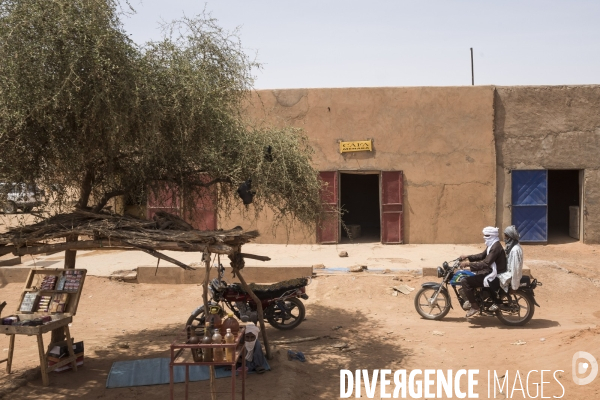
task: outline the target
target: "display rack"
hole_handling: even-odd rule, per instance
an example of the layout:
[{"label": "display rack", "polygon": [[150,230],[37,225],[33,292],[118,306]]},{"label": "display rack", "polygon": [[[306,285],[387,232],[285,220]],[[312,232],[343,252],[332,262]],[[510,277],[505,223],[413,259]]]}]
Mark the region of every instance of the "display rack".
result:
[{"label": "display rack", "polygon": [[[228,344],[196,344],[182,343],[179,341],[174,341],[170,347],[171,351],[170,372],[170,399],[174,400],[174,366],[185,366],[185,399],[188,399],[189,370],[189,366],[197,365],[214,366],[231,366],[231,392],[232,400],[235,400],[236,376],[236,363],[241,356],[241,392],[242,400],[245,400],[246,350],[244,343],[245,328],[241,326],[234,343]],[[233,361],[216,361],[212,362],[192,361],[179,361],[185,350],[195,351],[206,349],[213,349],[218,348],[223,349],[223,354],[227,353],[224,349],[231,348],[235,349]]]},{"label": "display rack", "polygon": [[[33,326],[11,325],[0,325],[0,332],[10,336],[9,349],[6,370],[9,375],[11,371],[15,341],[15,335],[36,336],[43,383],[46,387],[49,383],[48,373],[71,363],[72,370],[77,371],[76,358],[73,349],[73,341],[70,335],[69,325],[76,313],[87,271],[83,269],[55,269],[33,268],[29,272],[15,315],[19,318],[19,322],[30,321],[43,317],[51,319],[41,325]],[[61,329],[66,337],[68,356],[54,365],[48,366],[48,356],[43,343],[43,333]],[[50,296],[52,301],[60,295],[68,294],[68,300],[64,303],[63,312],[38,311],[39,304],[31,306],[31,311],[22,311],[26,296],[31,293],[35,293],[38,297],[45,296]],[[77,280],[78,284],[68,285],[69,289],[56,290],[59,280],[66,276],[77,276],[73,281]],[[40,289],[45,276],[56,277],[56,283],[53,289]],[[61,343],[50,343],[49,350],[54,346]]]}]

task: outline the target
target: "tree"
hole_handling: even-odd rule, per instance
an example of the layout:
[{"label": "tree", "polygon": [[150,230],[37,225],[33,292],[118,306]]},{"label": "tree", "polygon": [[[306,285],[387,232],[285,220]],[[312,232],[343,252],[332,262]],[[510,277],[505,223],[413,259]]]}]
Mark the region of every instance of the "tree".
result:
[{"label": "tree", "polygon": [[101,211],[114,196],[127,196],[141,202],[149,192],[160,190],[157,181],[176,185],[190,210],[203,188],[219,184],[218,206],[226,209],[239,202],[235,191],[239,184],[251,178],[256,195],[254,205],[257,213],[267,206],[274,210],[279,220],[296,220],[308,226],[314,225],[320,211],[318,174],[311,165],[312,151],[304,134],[296,129],[258,128],[259,124],[247,119],[242,109],[252,90],[253,69],[259,66],[245,54],[237,34],[224,31],[209,14],[180,19],[164,26],[162,40],[139,45],[130,40],[121,23],[124,11],[116,0],[0,0],[0,102],[0,176],[8,182],[34,182],[47,187],[59,187],[56,204],[76,203],[77,208]]}]

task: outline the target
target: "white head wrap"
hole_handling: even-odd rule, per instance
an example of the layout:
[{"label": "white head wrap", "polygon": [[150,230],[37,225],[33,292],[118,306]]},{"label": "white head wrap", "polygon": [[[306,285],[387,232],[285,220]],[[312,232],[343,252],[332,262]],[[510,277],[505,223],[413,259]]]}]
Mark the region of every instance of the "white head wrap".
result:
[{"label": "white head wrap", "polygon": [[[487,254],[489,254],[491,248],[494,243],[499,242],[499,228],[495,227],[488,226],[483,229],[484,240],[487,247]],[[496,263],[494,262],[491,266],[493,271],[484,278],[484,286],[489,288],[489,282],[493,281],[497,277],[497,272]]]},{"label": "white head wrap", "polygon": [[245,334],[251,333],[255,336],[255,340],[251,342],[245,342],[246,352],[247,350],[246,359],[248,361],[252,361],[253,359],[253,354],[260,330],[255,324],[251,323],[250,323],[245,326]]}]

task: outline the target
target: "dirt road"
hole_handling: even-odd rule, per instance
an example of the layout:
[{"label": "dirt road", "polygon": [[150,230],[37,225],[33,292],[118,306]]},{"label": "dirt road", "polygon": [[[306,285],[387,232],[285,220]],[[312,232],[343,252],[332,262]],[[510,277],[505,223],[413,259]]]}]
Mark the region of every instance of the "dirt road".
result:
[{"label": "dirt road", "polygon": [[[536,298],[541,307],[537,308],[533,320],[524,328],[506,328],[494,317],[478,317],[466,322],[463,311],[454,308],[443,321],[428,321],[420,318],[413,308],[414,293],[393,297],[391,287],[402,283],[418,289],[422,282],[437,279],[402,276],[361,274],[317,277],[308,288],[307,318],[299,328],[285,333],[268,327],[272,340],[322,335],[320,340],[278,347],[271,362],[272,370],[262,375],[250,375],[247,384],[248,399],[332,399],[340,397],[340,369],[388,369],[392,370],[437,369],[479,369],[477,392],[480,398],[487,398],[487,370],[496,371],[499,377],[508,372],[508,388],[513,388],[517,371],[526,387],[526,374],[531,371],[528,387],[532,397],[541,379],[540,370],[551,370],[544,377],[544,396],[560,396],[564,387],[564,399],[600,399],[600,377],[586,386],[575,385],[571,376],[571,360],[576,351],[586,351],[600,359],[600,277],[596,260],[600,247],[574,244],[567,246],[527,246],[525,252],[532,274],[545,284],[536,290]],[[71,331],[76,340],[85,340],[85,366],[75,373],[52,374],[50,387],[43,387],[36,368],[38,362],[35,338],[18,336],[13,367],[15,373],[7,377],[0,363],[0,393],[11,399],[163,399],[168,398],[168,385],[119,389],[105,389],[107,375],[114,361],[168,356],[168,345],[182,330],[189,313],[200,303],[201,287],[194,285],[148,285],[123,283],[89,276]],[[10,284],[0,288],[0,298],[9,302],[8,311],[16,308],[22,285]],[[304,352],[308,362],[288,361],[285,354],[288,348]],[[192,393],[207,393],[208,382],[191,383]],[[6,355],[8,337],[0,337],[0,358]],[[227,390],[229,380],[217,380],[222,390]],[[342,351],[331,346],[342,343],[349,346]],[[524,398],[519,390],[511,398]],[[176,385],[181,399],[183,385]],[[375,398],[381,398],[377,388]],[[506,398],[502,393],[495,398]]]}]

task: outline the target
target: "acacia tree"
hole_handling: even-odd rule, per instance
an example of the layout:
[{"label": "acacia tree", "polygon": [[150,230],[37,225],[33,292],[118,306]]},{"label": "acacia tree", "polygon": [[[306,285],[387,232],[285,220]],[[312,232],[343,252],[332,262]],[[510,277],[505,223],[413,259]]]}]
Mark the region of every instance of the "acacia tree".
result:
[{"label": "acacia tree", "polygon": [[312,151],[304,134],[296,129],[257,128],[244,114],[243,107],[252,89],[253,71],[258,65],[244,53],[237,32],[226,32],[207,14],[179,20],[164,26],[162,40],[139,45],[132,42],[121,24],[123,13],[117,0],[0,0],[0,102],[0,178],[10,182],[33,182],[48,187],[63,188],[55,193],[58,204],[74,203],[79,209],[102,210],[111,198],[124,195],[141,202],[150,191],[159,191],[156,181],[177,185],[185,203],[192,206],[203,188],[219,184],[219,207],[226,208],[239,202],[234,191],[241,182],[251,179],[256,195],[254,203],[257,213],[267,206],[275,211],[277,220],[297,220],[308,226],[314,225],[320,211],[318,176],[311,164]]}]

